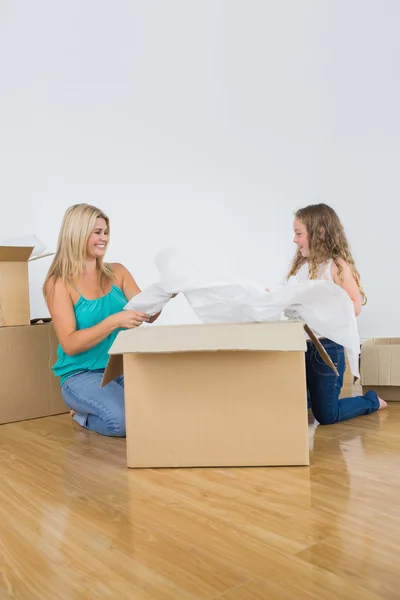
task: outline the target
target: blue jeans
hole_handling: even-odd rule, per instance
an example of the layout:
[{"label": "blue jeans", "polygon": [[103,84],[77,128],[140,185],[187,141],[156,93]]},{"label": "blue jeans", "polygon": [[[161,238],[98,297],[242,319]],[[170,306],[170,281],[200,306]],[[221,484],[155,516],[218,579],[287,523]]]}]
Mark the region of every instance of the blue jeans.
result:
[{"label": "blue jeans", "polygon": [[354,417],[369,414],[379,410],[379,401],[376,392],[370,390],[365,395],[338,399],[343,385],[343,378],[346,366],[344,347],[323,337],[320,341],[335,365],[339,373],[339,377],[335,375],[331,368],[324,363],[317,349],[311,341],[307,341],[306,366],[306,372],[308,397],[315,419],[323,426],[350,419]]},{"label": "blue jeans", "polygon": [[68,378],[61,387],[62,396],[67,406],[75,412],[74,420],[87,429],[107,436],[126,437],[124,396],[124,380],[122,375],[101,389],[100,384],[105,370],[100,370],[80,372]]}]

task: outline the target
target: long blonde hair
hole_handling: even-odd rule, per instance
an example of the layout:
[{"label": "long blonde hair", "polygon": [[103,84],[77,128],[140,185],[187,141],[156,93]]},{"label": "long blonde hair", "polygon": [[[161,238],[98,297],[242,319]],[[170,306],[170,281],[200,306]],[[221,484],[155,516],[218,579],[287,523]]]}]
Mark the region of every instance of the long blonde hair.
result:
[{"label": "long blonde hair", "polygon": [[[46,300],[49,280],[51,280],[53,285],[60,279],[64,281],[69,280],[75,283],[82,274],[87,251],[87,242],[95,226],[96,219],[99,218],[105,219],[108,231],[110,227],[109,218],[100,209],[90,205],[82,203],[73,205],[65,212],[58,238],[56,253],[46,277],[43,287],[43,293]],[[111,281],[114,279],[113,273],[109,265],[103,262],[103,258],[96,258],[96,265],[100,283],[102,290]]]},{"label": "long blonde hair", "polygon": [[336,212],[329,206],[325,204],[317,204],[307,206],[299,210],[295,214],[295,218],[302,222],[308,233],[309,257],[303,257],[299,249],[294,258],[289,272],[288,277],[295,275],[302,265],[308,262],[309,278],[313,280],[317,278],[318,269],[320,264],[332,259],[338,270],[338,277],[342,282],[343,267],[340,260],[345,261],[350,267],[357,284],[363,300],[363,304],[366,304],[367,298],[361,285],[360,279],[360,275],[356,267],[343,226]]}]

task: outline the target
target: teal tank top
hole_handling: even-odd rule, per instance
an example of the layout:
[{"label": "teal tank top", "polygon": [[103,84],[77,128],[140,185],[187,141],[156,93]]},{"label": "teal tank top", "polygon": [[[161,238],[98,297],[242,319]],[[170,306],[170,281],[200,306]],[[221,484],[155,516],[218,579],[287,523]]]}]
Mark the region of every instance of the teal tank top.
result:
[{"label": "teal tank top", "polygon": [[[69,376],[82,371],[102,369],[106,367],[109,357],[108,352],[120,329],[113,332],[98,344],[86,351],[69,357],[59,344],[57,354],[58,360],[52,367],[54,374],[60,378],[61,387]],[[81,294],[78,301],[74,306],[77,331],[94,326],[111,315],[121,311],[127,302],[125,295],[119,287],[113,285],[109,293],[102,297],[92,300],[85,299]]]}]

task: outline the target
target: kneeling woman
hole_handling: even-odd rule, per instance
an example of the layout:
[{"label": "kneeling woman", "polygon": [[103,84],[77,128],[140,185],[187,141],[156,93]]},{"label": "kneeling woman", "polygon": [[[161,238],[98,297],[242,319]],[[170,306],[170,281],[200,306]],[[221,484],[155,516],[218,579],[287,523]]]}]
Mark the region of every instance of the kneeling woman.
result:
[{"label": "kneeling woman", "polygon": [[130,273],[121,263],[106,264],[103,260],[109,239],[109,219],[101,210],[86,204],[78,204],[69,208],[65,213],[59,236],[57,250],[43,287],[44,294],[59,343],[58,359],[52,370],[60,379],[63,399],[72,412],[74,420],[87,429],[108,436],[125,436],[124,384],[122,375],[101,389],[100,384],[108,359],[108,352],[119,330],[138,327],[144,322],[153,322],[159,315],[150,318],[145,314],[134,311],[123,311],[124,304],[141,291]]}]

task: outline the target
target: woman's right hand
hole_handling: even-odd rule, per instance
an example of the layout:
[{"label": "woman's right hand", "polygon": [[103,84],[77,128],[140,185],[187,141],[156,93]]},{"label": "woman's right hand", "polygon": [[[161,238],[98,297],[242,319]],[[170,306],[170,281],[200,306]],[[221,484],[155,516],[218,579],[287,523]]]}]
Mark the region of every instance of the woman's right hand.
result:
[{"label": "woman's right hand", "polygon": [[143,322],[149,322],[149,317],[146,313],[139,312],[132,310],[124,310],[113,315],[112,315],[111,319],[113,319],[116,328],[129,329],[141,326]]}]

